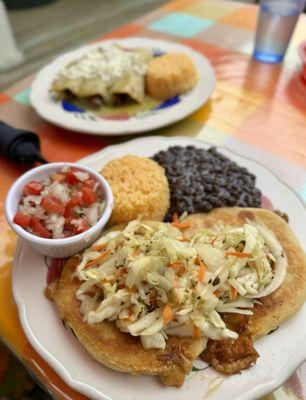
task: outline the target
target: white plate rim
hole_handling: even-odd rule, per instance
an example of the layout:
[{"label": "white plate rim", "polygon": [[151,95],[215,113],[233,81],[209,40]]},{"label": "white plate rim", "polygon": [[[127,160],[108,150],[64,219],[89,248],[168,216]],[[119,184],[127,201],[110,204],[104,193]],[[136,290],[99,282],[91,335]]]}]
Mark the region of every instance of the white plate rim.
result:
[{"label": "white plate rim", "polygon": [[[28,321],[25,304],[19,294],[16,284],[17,262],[23,244],[19,240],[14,261],[12,276],[12,286],[13,294],[17,307],[22,326],[29,341],[40,356],[47,361],[50,366],[56,371],[69,386],[81,393],[95,399],[112,400],[111,398],[83,382],[74,379],[64,367],[48,351],[45,347],[41,345],[39,341],[36,337]],[[306,346],[304,352],[300,352],[294,363],[277,377],[275,377],[261,387],[252,388],[249,393],[243,394],[236,400],[250,400],[258,398],[271,392],[283,384],[300,365],[305,361],[306,355]],[[98,157],[105,153],[111,153],[111,151],[126,144],[135,144],[135,142],[140,142],[151,140],[165,141],[171,144],[175,139],[177,145],[177,142],[186,140],[195,145],[200,144],[206,146],[212,146],[213,144],[201,140],[180,136],[176,137],[150,136],[152,137],[139,138],[120,144],[109,146],[87,157],[81,159],[80,162],[87,162],[91,159]],[[281,185],[285,187],[285,189],[290,191],[306,212],[306,206],[296,193],[271,171],[260,163],[229,149],[224,146],[214,146],[220,150],[222,149],[259,166],[264,170],[269,173],[270,177],[277,181]],[[306,313],[306,307],[301,312]]]},{"label": "white plate rim", "polygon": [[[159,39],[134,37],[132,38],[103,40],[97,43],[87,45],[59,56],[40,70],[31,85],[30,98],[30,103],[39,116],[45,120],[60,127],[86,134],[105,136],[118,136],[138,133],[161,128],[179,121],[190,115],[206,103],[216,87],[216,79],[213,67],[205,56],[199,52],[183,44],[173,42]],[[158,48],[165,51],[175,51],[182,52],[190,56],[195,63],[199,74],[199,81],[193,90],[182,97],[180,102],[168,108],[149,115],[143,118],[132,118],[124,121],[104,120],[95,121],[76,119],[72,114],[63,110],[51,100],[48,94],[48,89],[57,72],[61,66],[85,53],[91,48],[100,47],[112,43],[117,43],[124,46]]]}]

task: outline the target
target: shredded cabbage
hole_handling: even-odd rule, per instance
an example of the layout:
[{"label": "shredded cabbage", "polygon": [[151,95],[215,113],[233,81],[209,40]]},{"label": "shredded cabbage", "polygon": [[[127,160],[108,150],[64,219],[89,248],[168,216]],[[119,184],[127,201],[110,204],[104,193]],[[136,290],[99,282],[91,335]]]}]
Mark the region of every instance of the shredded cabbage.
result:
[{"label": "shredded cabbage", "polygon": [[114,321],[120,330],[139,337],[144,348],[165,348],[167,336],[192,336],[218,340],[238,337],[237,333],[227,328],[221,314],[227,312],[251,315],[257,297],[271,288],[275,289],[281,284],[280,277],[284,278],[284,271],[279,272],[279,264],[283,269],[286,264],[277,262],[281,256],[285,261],[283,249],[274,235],[265,227],[250,222],[239,228],[225,227],[218,226],[214,229],[206,229],[187,239],[180,230],[169,223],[132,221],[121,231],[109,232],[104,235],[81,255],[75,274],[82,283],[76,294],[85,323],[94,324],[105,320]]}]

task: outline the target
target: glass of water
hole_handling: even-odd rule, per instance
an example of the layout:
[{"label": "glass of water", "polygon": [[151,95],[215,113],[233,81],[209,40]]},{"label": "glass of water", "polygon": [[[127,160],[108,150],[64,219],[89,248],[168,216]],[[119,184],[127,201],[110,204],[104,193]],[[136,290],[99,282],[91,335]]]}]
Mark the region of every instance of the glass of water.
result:
[{"label": "glass of water", "polygon": [[303,11],[306,0],[260,0],[260,10],[257,25],[254,53],[253,52],[253,57],[259,61],[269,63],[278,63],[282,61],[289,43],[300,13]]}]

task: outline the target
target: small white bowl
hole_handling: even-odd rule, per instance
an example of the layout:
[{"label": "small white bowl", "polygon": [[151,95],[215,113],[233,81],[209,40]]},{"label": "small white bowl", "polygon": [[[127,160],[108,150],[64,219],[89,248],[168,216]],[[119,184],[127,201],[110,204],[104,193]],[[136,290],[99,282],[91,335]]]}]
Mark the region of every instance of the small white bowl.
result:
[{"label": "small white bowl", "polygon": [[[5,214],[8,222],[11,227],[20,238],[25,241],[33,248],[40,253],[47,256],[57,258],[65,258],[70,256],[83,250],[98,238],[103,228],[109,220],[113,207],[113,196],[112,191],[108,183],[103,176],[92,169],[79,164],[64,162],[57,162],[44,165],[33,169],[24,174],[13,184],[8,193],[5,204]],[[64,166],[76,167],[88,173],[96,179],[100,184],[102,188],[105,202],[105,208],[100,218],[95,225],[84,232],[68,238],[54,239],[42,238],[32,234],[13,222],[14,216],[18,209],[19,204],[24,186],[29,182],[33,180],[41,181],[54,173],[59,172]]]}]

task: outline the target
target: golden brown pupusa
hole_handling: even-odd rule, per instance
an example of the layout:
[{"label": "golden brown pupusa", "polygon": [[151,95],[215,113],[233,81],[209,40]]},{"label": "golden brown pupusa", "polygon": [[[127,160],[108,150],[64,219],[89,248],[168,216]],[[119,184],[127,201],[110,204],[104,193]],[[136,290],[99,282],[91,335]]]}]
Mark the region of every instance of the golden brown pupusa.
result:
[{"label": "golden brown pupusa", "polygon": [[[72,280],[71,276],[78,262],[77,258],[71,258],[66,264],[58,281],[53,283],[50,288],[51,296],[55,302],[62,318],[73,331],[81,343],[96,360],[115,370],[136,374],[160,375],[163,383],[172,386],[179,386],[183,384],[186,374],[192,369],[192,361],[199,356],[205,346],[206,340],[204,339],[169,337],[165,350],[155,349],[144,349],[139,339],[121,331],[117,328],[114,322],[104,321],[100,323],[91,325],[83,322],[83,317],[80,311],[76,293],[81,283],[76,279]],[[207,214],[193,214],[186,219],[191,226],[183,231],[186,238],[204,228],[215,226],[216,223],[236,227],[242,226],[248,220],[262,222],[274,233],[286,252],[288,260],[288,267],[284,282],[277,290],[268,296],[260,299],[260,304],[255,304],[254,313],[248,320],[248,330],[252,339],[255,340],[275,329],[280,324],[295,314],[305,301],[306,295],[306,264],[304,252],[289,226],[282,218],[272,212],[262,209],[232,208],[216,209]]]}]

